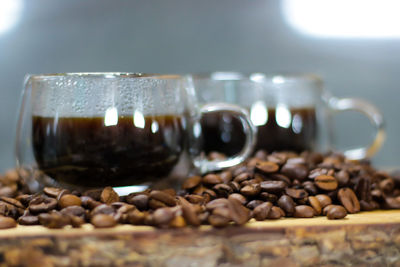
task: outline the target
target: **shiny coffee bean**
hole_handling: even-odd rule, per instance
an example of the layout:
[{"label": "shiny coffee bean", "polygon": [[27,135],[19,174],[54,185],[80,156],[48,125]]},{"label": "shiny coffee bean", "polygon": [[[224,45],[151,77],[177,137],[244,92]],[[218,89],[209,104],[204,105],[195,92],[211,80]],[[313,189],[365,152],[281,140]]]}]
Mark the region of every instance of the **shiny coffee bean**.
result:
[{"label": "shiny coffee bean", "polygon": [[309,206],[305,205],[300,205],[295,207],[295,211],[293,216],[297,218],[310,218],[314,217],[314,212],[315,212],[313,208]]},{"label": "shiny coffee bean", "polygon": [[338,183],[335,177],[328,175],[320,175],[315,178],[314,181],[317,187],[323,190],[327,191],[331,191],[335,190],[338,186]]},{"label": "shiny coffee bean", "polygon": [[71,206],[81,206],[82,202],[80,198],[77,196],[70,194],[65,194],[67,195],[63,195],[58,202],[58,204],[61,209]]},{"label": "shiny coffee bean", "polygon": [[328,210],[326,215],[328,219],[332,220],[333,219],[342,219],[346,217],[347,216],[347,212],[345,208],[341,206],[337,205],[332,205],[332,207]]},{"label": "shiny coffee bean", "polygon": [[96,228],[107,228],[114,227],[117,223],[117,222],[113,217],[113,216],[106,214],[96,214],[96,215],[92,217],[91,222]]},{"label": "shiny coffee bean", "polygon": [[338,197],[341,203],[346,209],[349,213],[356,213],[360,211],[360,204],[357,197],[352,189],[348,188],[341,188],[338,192]]}]

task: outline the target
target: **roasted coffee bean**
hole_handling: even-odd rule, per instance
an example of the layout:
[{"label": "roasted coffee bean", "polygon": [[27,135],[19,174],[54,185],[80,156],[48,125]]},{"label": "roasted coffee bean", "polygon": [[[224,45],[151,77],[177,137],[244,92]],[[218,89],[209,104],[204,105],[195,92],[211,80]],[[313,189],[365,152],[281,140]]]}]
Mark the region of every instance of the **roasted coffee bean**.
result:
[{"label": "roasted coffee bean", "polygon": [[204,202],[205,198],[203,196],[195,195],[188,195],[185,197],[190,203],[195,204],[202,204]]},{"label": "roasted coffee bean", "polygon": [[255,208],[259,205],[263,204],[265,202],[261,200],[252,200],[248,202],[246,206],[248,208],[253,210]]},{"label": "roasted coffee bean", "polygon": [[309,173],[308,178],[313,180],[317,177],[321,175],[328,175],[329,169],[321,168],[316,168],[312,170]]},{"label": "roasted coffee bean", "polygon": [[338,182],[339,186],[343,187],[348,185],[350,178],[350,177],[349,173],[345,170],[341,170],[335,174],[335,177]]},{"label": "roasted coffee bean", "polygon": [[306,179],[308,175],[308,169],[306,166],[297,164],[286,164],[282,167],[281,172],[282,174],[287,176],[288,177],[292,180],[297,180],[302,181]]},{"label": "roasted coffee bean", "polygon": [[262,192],[258,195],[260,196],[258,197],[264,201],[268,201],[274,203],[275,203],[278,199],[277,195],[268,193],[266,192]]},{"label": "roasted coffee bean", "polygon": [[37,214],[45,212],[47,212],[56,208],[57,206],[57,202],[54,198],[50,198],[41,196],[38,196],[31,200],[29,204],[29,209],[32,214]]},{"label": "roasted coffee bean", "polygon": [[85,225],[85,220],[80,217],[76,216],[71,216],[70,218],[70,222],[72,226],[72,227],[77,228],[81,227],[84,223]]},{"label": "roasted coffee bean", "polygon": [[168,206],[174,206],[176,205],[176,201],[175,198],[168,194],[161,191],[155,190],[150,193],[150,202],[152,199],[157,200],[163,203]]},{"label": "roasted coffee bean", "polygon": [[68,206],[60,211],[61,214],[71,216],[75,216],[79,217],[83,219],[85,219],[86,212],[85,209],[80,206]]},{"label": "roasted coffee bean", "polygon": [[305,183],[304,181],[302,185],[305,190],[311,195],[316,195],[318,192],[318,190],[314,183],[310,181],[306,181]]},{"label": "roasted coffee bean", "polygon": [[239,192],[240,190],[240,186],[237,182],[233,181],[229,182],[228,185],[232,188],[233,192]]},{"label": "roasted coffee bean", "polygon": [[274,194],[281,193],[285,188],[287,186],[285,182],[281,181],[264,181],[260,183],[261,189],[263,191]]},{"label": "roasted coffee bean", "polygon": [[161,209],[157,209],[153,214],[153,219],[155,224],[159,226],[166,226],[170,224],[174,217],[174,215],[173,211],[169,208],[159,208]]},{"label": "roasted coffee bean", "polygon": [[328,219],[332,220],[333,219],[341,219],[346,217],[347,216],[347,212],[345,208],[341,206],[337,205],[331,205],[331,206],[327,211],[326,215]]},{"label": "roasted coffee bean", "polygon": [[239,184],[243,182],[244,181],[251,179],[252,179],[252,175],[246,172],[247,173],[241,173],[240,175],[236,176],[235,177],[233,181]]},{"label": "roasted coffee bean", "polygon": [[5,185],[0,187],[0,196],[13,197],[15,197],[17,194],[18,187],[17,184],[11,184],[9,185]]},{"label": "roasted coffee bean", "polygon": [[0,216],[0,229],[4,229],[15,228],[17,226],[17,222],[12,218],[3,216]]},{"label": "roasted coffee bean", "polygon": [[293,216],[297,218],[310,218],[314,217],[314,213],[315,213],[314,209],[312,207],[305,205],[300,205],[295,207],[295,211]]},{"label": "roasted coffee bean", "polygon": [[217,207],[219,208],[215,208],[212,212],[213,215],[217,215],[225,217],[231,219],[231,212],[229,208]]},{"label": "roasted coffee bean", "polygon": [[263,203],[254,208],[253,212],[253,216],[257,221],[261,221],[265,220],[268,216],[272,207],[273,206],[271,202],[263,202]]},{"label": "roasted coffee bean", "polygon": [[371,202],[367,202],[367,201],[361,199],[360,201],[359,199],[360,205],[360,210],[363,211],[370,211],[375,209],[375,207],[373,203],[372,204],[372,200]]},{"label": "roasted coffee bean", "polygon": [[44,193],[50,197],[57,198],[57,197],[61,191],[62,189],[54,187],[45,187],[43,190]]},{"label": "roasted coffee bean", "polygon": [[100,198],[103,190],[101,189],[90,189],[92,190],[88,190],[83,193],[84,196],[88,196],[97,201],[100,201]]},{"label": "roasted coffee bean", "polygon": [[239,201],[242,205],[246,205],[247,201],[246,197],[243,196],[243,195],[236,193],[234,193],[228,196],[228,200],[233,199],[235,199]]},{"label": "roasted coffee bean", "polygon": [[38,216],[40,224],[48,228],[57,229],[62,228],[67,225],[70,224],[70,218],[67,216],[63,216],[58,213],[43,213]]},{"label": "roasted coffee bean", "polygon": [[270,211],[267,218],[269,219],[276,220],[281,218],[281,217],[285,216],[285,214],[281,208],[274,206],[273,206]]},{"label": "roasted coffee bean", "polygon": [[379,188],[385,193],[390,193],[394,190],[395,186],[393,179],[389,178],[385,178],[387,179],[381,181],[379,184]]},{"label": "roasted coffee bean", "polygon": [[269,174],[268,177],[269,179],[277,181],[281,181],[285,183],[286,183],[287,186],[290,186],[292,182],[291,182],[290,178],[284,175],[279,173],[274,173],[276,174]]},{"label": "roasted coffee bean", "polygon": [[21,225],[37,225],[39,224],[39,220],[38,216],[28,215],[26,216],[22,216],[18,218],[18,223]]},{"label": "roasted coffee bean", "polygon": [[145,217],[145,213],[142,212],[138,210],[133,210],[127,214],[127,222],[134,225],[142,225],[144,222]]},{"label": "roasted coffee bean", "polygon": [[254,155],[255,158],[261,160],[266,160],[266,159],[268,155],[268,153],[264,150],[258,150]]},{"label": "roasted coffee bean", "polygon": [[209,174],[205,176],[204,176],[202,180],[203,183],[209,185],[214,185],[222,183],[223,181],[219,175],[213,174]]},{"label": "roasted coffee bean", "polygon": [[287,159],[287,155],[283,153],[275,152],[267,156],[267,161],[273,162],[281,166],[281,165],[285,164],[285,163]]},{"label": "roasted coffee bean", "polygon": [[305,190],[301,189],[290,188],[286,188],[285,191],[286,194],[291,197],[295,199],[300,199],[308,197],[308,193]]},{"label": "roasted coffee bean", "polygon": [[212,210],[218,207],[228,207],[228,200],[224,198],[220,198],[211,201],[206,204],[206,209],[208,210]]},{"label": "roasted coffee bean", "polygon": [[215,215],[213,214],[208,217],[208,222],[213,226],[217,228],[221,228],[227,226],[229,224],[230,220],[229,218],[221,216],[222,215]]},{"label": "roasted coffee bean", "polygon": [[259,194],[261,190],[261,188],[259,184],[250,184],[252,185],[247,185],[241,188],[240,193],[247,197],[253,197]]},{"label": "roasted coffee bean", "polygon": [[224,171],[219,174],[219,175],[222,180],[222,182],[226,184],[230,182],[231,181],[233,177],[232,172],[228,171]]},{"label": "roasted coffee bean", "polygon": [[230,211],[231,215],[231,219],[238,225],[242,225],[246,223],[250,218],[250,211],[244,206],[242,204],[239,200],[232,198],[230,199],[228,199],[228,207]]},{"label": "roasted coffee bean", "polygon": [[273,162],[266,161],[256,162],[255,168],[256,170],[262,173],[268,174],[272,173],[276,173],[279,169],[279,165]]},{"label": "roasted coffee bean", "polygon": [[71,206],[80,206],[82,203],[81,199],[77,196],[70,194],[65,194],[67,195],[63,195],[58,202],[58,204],[61,209],[64,208]]},{"label": "roasted coffee bean", "polygon": [[295,211],[295,207],[296,205],[292,198],[290,196],[286,195],[282,195],[279,199],[278,202],[278,206],[283,209],[288,216],[289,216],[293,215]]},{"label": "roasted coffee bean", "polygon": [[97,214],[91,219],[91,223],[97,228],[107,228],[115,226],[117,223],[117,222],[111,215],[105,214]]},{"label": "roasted coffee bean", "polygon": [[323,190],[327,191],[331,191],[335,190],[338,186],[338,183],[334,176],[326,175],[320,175],[315,178],[314,181],[317,187]]},{"label": "roasted coffee bean", "polygon": [[295,157],[293,158],[289,158],[286,162],[286,164],[293,165],[306,165],[307,163],[304,158],[300,157]]},{"label": "roasted coffee bean", "polygon": [[128,198],[127,196],[126,201],[130,204],[134,205],[137,208],[142,211],[148,209],[149,198],[150,197],[145,194],[140,194],[136,195],[128,195]]},{"label": "roasted coffee bean", "polygon": [[13,198],[9,198],[9,197],[2,196],[1,198],[0,196],[0,200],[5,202],[16,207],[16,208],[25,209],[24,205],[19,201]]},{"label": "roasted coffee bean", "polygon": [[150,199],[149,202],[149,209],[154,210],[158,209],[159,208],[169,207],[164,203],[155,199]]},{"label": "roasted coffee bean", "polygon": [[27,207],[32,199],[35,198],[35,195],[22,194],[22,195],[17,196],[16,199],[17,200],[21,202],[24,206],[25,207]]},{"label": "roasted coffee bean", "polygon": [[384,203],[383,207],[387,209],[400,209],[400,197],[387,197],[384,199]]},{"label": "roasted coffee bean", "polygon": [[100,196],[100,201],[103,203],[107,204],[111,204],[111,203],[120,201],[119,195],[116,193],[112,187],[105,187],[102,192]]},{"label": "roasted coffee bean", "polygon": [[202,179],[200,176],[192,176],[188,178],[183,182],[182,188],[188,190],[193,189],[199,185],[201,183]]},{"label": "roasted coffee bean", "polygon": [[227,198],[233,191],[231,187],[229,185],[225,184],[218,184],[214,186],[213,189],[219,197],[223,197]]},{"label": "roasted coffee bean", "polygon": [[208,195],[210,196],[210,199],[214,199],[218,196],[217,195],[213,190],[209,189],[206,188],[206,190],[205,188],[202,194],[203,196]]},{"label": "roasted coffee bean", "polygon": [[182,207],[182,215],[186,222],[191,225],[194,226],[199,226],[201,223],[194,209],[192,204],[190,204],[187,200],[182,197],[178,197],[179,202]]},{"label": "roasted coffee bean", "polygon": [[90,213],[90,217],[93,217],[98,214],[104,214],[113,215],[115,213],[115,209],[112,207],[106,204],[102,204],[94,208]]},{"label": "roasted coffee bean", "polygon": [[249,171],[247,167],[248,166],[241,165],[237,165],[239,166],[236,166],[231,169],[233,177],[236,177],[241,174]]},{"label": "roasted coffee bean", "polygon": [[171,221],[169,226],[173,228],[182,228],[186,226],[186,222],[184,218],[181,216],[178,216],[174,217]]},{"label": "roasted coffee bean", "polygon": [[360,204],[353,190],[349,188],[341,188],[338,192],[338,198],[347,211],[347,212],[352,213],[356,213],[360,211]]},{"label": "roasted coffee bean", "polygon": [[315,211],[315,215],[320,215],[322,211],[322,206],[317,197],[313,196],[309,196],[308,199],[308,201],[310,205]]},{"label": "roasted coffee bean", "polygon": [[65,195],[70,194],[70,191],[67,189],[62,189],[56,198],[57,202],[59,202],[61,198]]}]

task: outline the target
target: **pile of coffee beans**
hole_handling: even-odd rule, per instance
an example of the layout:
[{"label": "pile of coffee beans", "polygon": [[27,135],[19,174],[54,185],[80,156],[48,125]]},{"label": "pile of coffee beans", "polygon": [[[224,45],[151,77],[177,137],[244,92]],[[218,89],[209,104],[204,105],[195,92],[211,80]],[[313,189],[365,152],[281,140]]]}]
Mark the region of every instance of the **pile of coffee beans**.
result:
[{"label": "pile of coffee beans", "polygon": [[[379,209],[400,209],[400,175],[375,170],[368,161],[349,161],[342,154],[330,153],[325,155],[307,151],[300,154],[291,152],[276,152],[269,154],[264,151],[258,151],[254,156],[241,165],[222,171],[199,176],[191,176],[182,183],[182,189],[177,192],[173,189],[149,190],[120,197],[111,187],[91,190],[81,193],[61,188],[46,187],[41,193],[29,193],[24,183],[13,170],[0,177],[0,229],[15,227],[17,225],[42,225],[49,228],[77,227],[90,222],[94,227],[101,228],[112,227],[118,224],[147,225],[163,228],[178,228],[189,226],[211,225],[215,227],[225,227],[229,225],[242,225],[253,219],[258,221],[275,220],[285,217],[306,218],[325,216],[329,219],[342,219],[349,213]],[[214,153],[209,156],[216,159],[224,156]]]}]

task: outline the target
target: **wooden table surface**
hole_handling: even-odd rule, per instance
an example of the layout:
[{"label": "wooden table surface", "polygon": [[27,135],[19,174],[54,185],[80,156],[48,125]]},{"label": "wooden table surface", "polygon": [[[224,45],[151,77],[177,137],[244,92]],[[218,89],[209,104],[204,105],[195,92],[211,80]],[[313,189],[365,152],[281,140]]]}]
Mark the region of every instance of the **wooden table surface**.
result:
[{"label": "wooden table surface", "polygon": [[208,226],[197,228],[171,229],[156,229],[151,227],[123,225],[107,229],[95,229],[90,225],[85,225],[80,229],[49,229],[39,226],[19,226],[14,229],[0,230],[0,266],[169,266],[319,266],[343,266],[347,265],[400,266],[400,209],[390,211],[375,211],[349,215],[344,220],[327,220],[325,216],[308,219],[289,218],[260,222],[252,221],[244,226],[233,226],[218,230]]}]

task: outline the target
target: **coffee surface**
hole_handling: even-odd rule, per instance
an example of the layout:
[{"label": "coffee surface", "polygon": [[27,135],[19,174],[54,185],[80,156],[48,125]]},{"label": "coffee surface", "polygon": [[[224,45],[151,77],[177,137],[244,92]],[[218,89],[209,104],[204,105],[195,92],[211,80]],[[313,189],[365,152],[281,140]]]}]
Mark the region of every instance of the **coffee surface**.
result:
[{"label": "coffee surface", "polygon": [[[288,109],[283,113],[274,108],[268,110],[266,122],[256,126],[258,131],[255,151],[262,149],[266,150],[270,152],[274,151],[289,150],[299,152],[306,150],[312,149],[317,137],[317,122],[315,109],[311,108],[292,108]],[[208,153],[212,151],[216,151],[231,155],[239,153],[244,146],[246,137],[240,120],[228,113],[224,112],[216,112],[203,115],[201,122],[204,141],[204,151]]]},{"label": "coffee surface", "polygon": [[33,145],[34,155],[40,169],[59,182],[75,185],[96,187],[101,186],[115,186],[132,185],[155,181],[167,176],[178,162],[184,149],[185,135],[184,122],[182,117],[173,115],[161,115],[157,116],[147,116],[134,120],[133,116],[120,116],[114,125],[106,126],[104,117],[66,117],[54,118],[33,116]]}]

